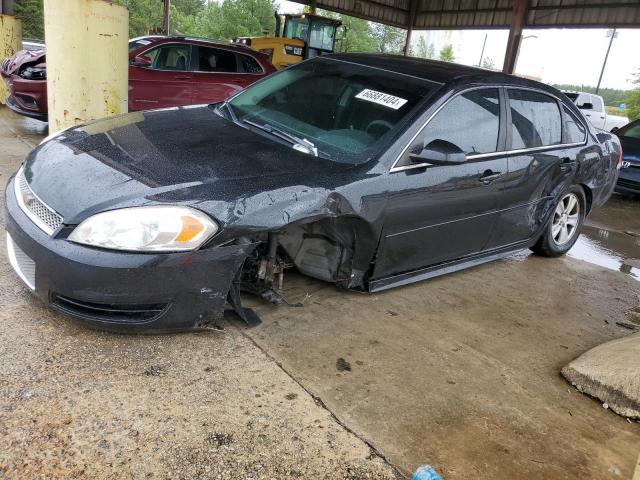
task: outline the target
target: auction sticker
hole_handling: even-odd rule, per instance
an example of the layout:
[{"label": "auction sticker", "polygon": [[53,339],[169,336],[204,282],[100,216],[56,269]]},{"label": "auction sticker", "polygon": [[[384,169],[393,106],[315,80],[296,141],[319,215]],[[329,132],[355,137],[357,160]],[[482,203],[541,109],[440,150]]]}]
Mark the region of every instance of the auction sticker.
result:
[{"label": "auction sticker", "polygon": [[356,98],[368,101],[391,108],[396,110],[402,107],[408,100],[402,98],[391,95],[381,92],[369,89],[364,89],[354,97]]}]

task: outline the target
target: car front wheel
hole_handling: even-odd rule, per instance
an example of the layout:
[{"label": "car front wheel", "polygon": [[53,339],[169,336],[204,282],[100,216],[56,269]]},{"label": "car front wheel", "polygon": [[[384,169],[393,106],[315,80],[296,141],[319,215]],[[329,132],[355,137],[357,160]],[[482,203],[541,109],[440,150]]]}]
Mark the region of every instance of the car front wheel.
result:
[{"label": "car front wheel", "polygon": [[553,257],[559,256],[565,254],[575,244],[583,226],[585,215],[585,206],[586,204],[584,192],[579,186],[573,186],[562,194],[557,202],[551,219],[544,233],[532,248],[535,253],[546,256]]}]

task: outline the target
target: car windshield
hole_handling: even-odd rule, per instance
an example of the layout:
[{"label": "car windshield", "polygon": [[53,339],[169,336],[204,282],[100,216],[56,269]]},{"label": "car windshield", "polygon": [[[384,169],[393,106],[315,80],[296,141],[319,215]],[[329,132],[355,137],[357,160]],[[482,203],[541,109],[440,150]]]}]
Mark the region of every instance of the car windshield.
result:
[{"label": "car windshield", "polygon": [[269,132],[275,129],[308,142],[316,148],[318,155],[340,162],[356,164],[369,160],[398,132],[421,105],[441,84],[410,76],[342,61],[318,58],[284,70],[248,88],[234,97],[229,102],[237,121],[254,126],[259,125]]},{"label": "car windshield", "polygon": [[627,137],[633,138],[640,139],[640,121],[636,121],[629,124],[623,127],[616,132],[617,135]]}]

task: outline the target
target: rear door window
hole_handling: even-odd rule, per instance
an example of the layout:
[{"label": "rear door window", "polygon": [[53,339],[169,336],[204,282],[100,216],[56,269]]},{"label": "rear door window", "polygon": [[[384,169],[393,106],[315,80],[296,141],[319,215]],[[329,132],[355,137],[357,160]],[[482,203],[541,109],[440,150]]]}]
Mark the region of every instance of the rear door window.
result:
[{"label": "rear door window", "polygon": [[511,116],[511,150],[534,148],[562,144],[562,119],[557,100],[550,96],[542,93],[527,90],[508,89],[509,105]]},{"label": "rear door window", "polygon": [[565,116],[565,121],[566,143],[580,143],[584,141],[586,137],[586,129],[583,124],[571,110],[566,107],[563,107]]},{"label": "rear door window", "polygon": [[197,70],[201,72],[235,73],[238,72],[237,60],[235,53],[227,50],[198,46],[198,59]]},{"label": "rear door window", "polygon": [[468,91],[453,98],[426,126],[423,141],[425,146],[437,139],[444,140],[454,144],[468,155],[497,152],[499,135],[500,113],[499,94],[498,89],[491,88]]}]

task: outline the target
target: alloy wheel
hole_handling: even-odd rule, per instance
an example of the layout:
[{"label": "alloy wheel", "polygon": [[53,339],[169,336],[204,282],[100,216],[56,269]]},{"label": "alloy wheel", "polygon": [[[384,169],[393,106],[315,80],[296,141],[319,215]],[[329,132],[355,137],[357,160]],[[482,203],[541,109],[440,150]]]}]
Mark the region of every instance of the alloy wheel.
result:
[{"label": "alloy wheel", "polygon": [[576,193],[569,193],[562,198],[555,209],[552,227],[552,235],[554,243],[559,246],[563,246],[573,239],[577,232],[580,216],[580,203]]}]

